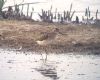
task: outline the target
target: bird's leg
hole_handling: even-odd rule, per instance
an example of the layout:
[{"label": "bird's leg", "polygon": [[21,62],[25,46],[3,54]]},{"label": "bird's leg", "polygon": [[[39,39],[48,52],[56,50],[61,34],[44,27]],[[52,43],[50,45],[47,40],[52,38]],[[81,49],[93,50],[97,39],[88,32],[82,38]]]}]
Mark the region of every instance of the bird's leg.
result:
[{"label": "bird's leg", "polygon": [[45,64],[47,60],[47,53],[46,56],[41,53],[41,55],[42,59],[40,60],[44,60],[43,61]]},{"label": "bird's leg", "polygon": [[[41,53],[42,59],[43,60],[44,60],[43,53],[44,52]],[[43,50],[43,47],[42,48]]]},{"label": "bird's leg", "polygon": [[46,51],[46,56],[45,61],[47,61],[47,53]]},{"label": "bird's leg", "polygon": [[45,59],[45,64],[47,60],[47,50],[45,49],[46,56]]},{"label": "bird's leg", "polygon": [[43,57],[42,53],[40,53],[42,58],[43,61]]},{"label": "bird's leg", "polygon": [[43,47],[42,46],[42,50],[46,51],[44,53],[40,53],[42,58],[41,61],[42,59],[45,64],[47,60],[47,52],[45,48]]},{"label": "bird's leg", "polygon": [[[42,58],[41,60],[43,60],[43,55],[42,54],[44,53],[40,52],[40,54]],[[42,49],[43,49],[43,48],[42,47]]]}]

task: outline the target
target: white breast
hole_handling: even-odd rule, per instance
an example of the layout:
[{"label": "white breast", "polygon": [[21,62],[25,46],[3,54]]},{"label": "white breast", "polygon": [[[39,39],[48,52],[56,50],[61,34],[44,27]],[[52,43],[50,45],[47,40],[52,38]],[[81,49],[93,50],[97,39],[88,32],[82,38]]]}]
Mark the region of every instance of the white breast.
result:
[{"label": "white breast", "polygon": [[41,41],[37,41],[36,40],[37,44],[42,45],[47,45],[52,43],[52,40],[45,40]]},{"label": "white breast", "polygon": [[37,41],[36,40],[37,44],[42,45],[44,44],[44,41]]}]

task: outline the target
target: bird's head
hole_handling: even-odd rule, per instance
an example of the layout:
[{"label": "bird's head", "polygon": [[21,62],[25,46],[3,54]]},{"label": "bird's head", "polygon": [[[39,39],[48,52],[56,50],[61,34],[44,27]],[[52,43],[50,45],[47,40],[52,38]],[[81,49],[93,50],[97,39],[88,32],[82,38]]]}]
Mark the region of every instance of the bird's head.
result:
[{"label": "bird's head", "polygon": [[60,31],[58,28],[54,28],[54,30],[53,30],[55,33],[63,35],[68,35],[61,32]]},{"label": "bird's head", "polygon": [[55,32],[59,32],[59,29],[58,28],[54,28],[53,32],[54,31]]},{"label": "bird's head", "polygon": [[59,30],[58,28],[54,28],[54,30],[53,31],[58,34],[62,34]]}]

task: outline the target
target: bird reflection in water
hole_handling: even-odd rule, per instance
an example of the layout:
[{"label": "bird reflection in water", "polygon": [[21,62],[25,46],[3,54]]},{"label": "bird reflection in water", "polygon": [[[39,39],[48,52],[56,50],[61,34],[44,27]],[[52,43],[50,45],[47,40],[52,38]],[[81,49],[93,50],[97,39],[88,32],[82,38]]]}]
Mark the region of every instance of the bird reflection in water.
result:
[{"label": "bird reflection in water", "polygon": [[36,68],[35,70],[41,73],[43,76],[51,78],[53,80],[57,80],[58,78],[56,68],[52,67],[54,66],[48,65],[46,65],[39,68]]}]

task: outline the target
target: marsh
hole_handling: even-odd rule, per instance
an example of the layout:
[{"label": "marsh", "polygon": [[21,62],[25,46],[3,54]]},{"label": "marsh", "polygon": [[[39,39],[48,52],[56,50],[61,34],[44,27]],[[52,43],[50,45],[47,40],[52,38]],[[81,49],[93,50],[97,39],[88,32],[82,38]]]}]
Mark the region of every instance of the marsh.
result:
[{"label": "marsh", "polygon": [[[1,14],[0,19],[0,80],[100,80],[100,22],[99,24],[93,24],[89,23],[90,24],[85,24],[81,23],[83,16],[85,19],[87,23],[88,19],[93,21],[97,20],[98,21],[100,21],[100,1],[98,0],[45,0],[7,0],[7,2],[5,3],[1,12],[6,11],[9,9],[9,5],[11,10],[7,11],[11,11],[10,18],[4,19]],[[23,6],[19,6],[19,13],[17,14],[23,13],[24,17],[29,19],[25,20],[27,19],[22,18],[24,19],[17,18],[15,14],[16,19],[15,17],[14,19],[12,15],[16,10],[16,8],[14,12],[14,7],[13,5],[25,3],[30,3],[32,2],[34,4],[28,4]],[[50,17],[50,22],[45,19],[43,20],[40,19],[38,14],[42,14],[41,10],[42,8],[44,13],[50,12],[47,10],[50,10],[52,14]],[[68,16],[70,21],[66,22],[66,24],[63,24],[63,19],[62,15],[64,11],[68,11],[68,15],[71,14],[73,15]],[[59,13],[62,21],[59,24],[59,18],[57,22],[51,19],[55,13]],[[87,8],[89,13],[90,14],[85,15],[85,9],[87,13]],[[77,18],[77,23],[72,23],[76,20],[74,19]],[[47,16],[46,19],[49,15],[45,15]],[[31,20],[28,18],[30,18],[31,15]],[[3,0],[1,0],[2,3]],[[50,44],[45,44],[48,43]]]}]

